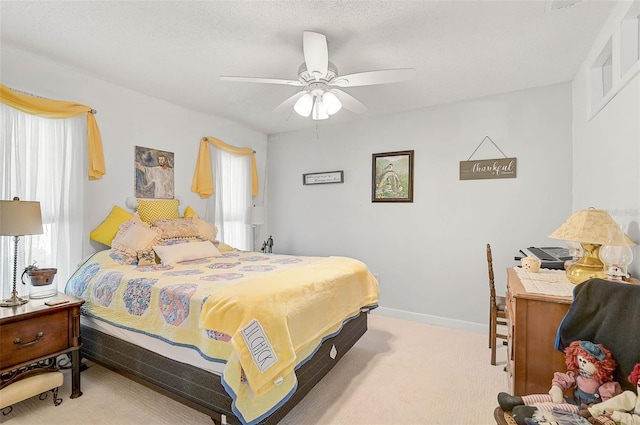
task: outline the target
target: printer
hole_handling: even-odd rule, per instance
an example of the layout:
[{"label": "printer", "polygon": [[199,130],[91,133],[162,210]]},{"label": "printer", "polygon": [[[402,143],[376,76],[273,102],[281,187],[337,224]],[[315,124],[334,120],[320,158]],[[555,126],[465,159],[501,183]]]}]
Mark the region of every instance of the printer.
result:
[{"label": "printer", "polygon": [[513,258],[518,261],[524,257],[531,256],[540,259],[541,263],[541,268],[554,269],[563,270],[565,261],[570,260],[573,258],[570,253],[568,248],[556,247],[530,247],[520,249],[520,254]]}]

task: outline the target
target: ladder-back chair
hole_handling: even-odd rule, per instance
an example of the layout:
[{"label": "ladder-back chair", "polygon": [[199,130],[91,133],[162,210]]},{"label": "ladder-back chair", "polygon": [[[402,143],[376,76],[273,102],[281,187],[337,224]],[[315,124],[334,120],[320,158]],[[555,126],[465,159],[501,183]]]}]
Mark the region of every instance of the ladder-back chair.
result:
[{"label": "ladder-back chair", "polygon": [[490,295],[489,343],[489,347],[491,350],[491,364],[496,366],[496,341],[499,339],[506,342],[508,336],[498,333],[498,326],[508,326],[506,302],[506,298],[502,296],[496,296],[494,281],[494,275],[492,261],[492,254],[490,244],[486,244],[486,251],[488,268]]}]

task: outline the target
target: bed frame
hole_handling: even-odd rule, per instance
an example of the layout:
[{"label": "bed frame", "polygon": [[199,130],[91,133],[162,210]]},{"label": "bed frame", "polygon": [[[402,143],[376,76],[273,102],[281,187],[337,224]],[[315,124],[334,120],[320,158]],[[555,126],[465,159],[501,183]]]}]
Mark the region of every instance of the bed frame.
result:
[{"label": "bed frame", "polygon": [[[86,326],[81,326],[81,337],[83,345],[81,356],[116,372],[201,412],[211,417],[215,425],[230,424],[241,424],[240,420],[232,413],[231,406],[232,400],[223,387],[219,376],[190,365],[178,362]],[[346,323],[338,334],[324,341],[314,355],[296,371],[299,386],[292,397],[270,416],[263,420],[259,424],[277,424],[333,367],[342,356],[354,345],[367,330],[367,313],[362,311],[360,315]],[[331,354],[334,345],[337,351],[333,359]]]}]

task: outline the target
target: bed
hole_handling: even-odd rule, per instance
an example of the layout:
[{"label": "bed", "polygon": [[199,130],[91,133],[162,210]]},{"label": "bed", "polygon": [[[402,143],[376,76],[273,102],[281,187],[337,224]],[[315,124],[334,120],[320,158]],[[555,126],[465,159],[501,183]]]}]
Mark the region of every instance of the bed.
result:
[{"label": "bed", "polygon": [[[345,257],[311,257],[245,252],[199,240],[165,245],[171,253],[162,252],[165,247],[155,247],[156,258],[145,263],[123,259],[122,251],[111,249],[98,252],[85,261],[68,281],[65,292],[85,299],[81,319],[82,357],[125,375],[210,416],[216,424],[231,423],[255,424],[277,423],[292,409],[358,340],[367,330],[367,312],[378,305],[378,283],[363,262]],[[200,244],[207,247],[199,254],[192,254]]]}]

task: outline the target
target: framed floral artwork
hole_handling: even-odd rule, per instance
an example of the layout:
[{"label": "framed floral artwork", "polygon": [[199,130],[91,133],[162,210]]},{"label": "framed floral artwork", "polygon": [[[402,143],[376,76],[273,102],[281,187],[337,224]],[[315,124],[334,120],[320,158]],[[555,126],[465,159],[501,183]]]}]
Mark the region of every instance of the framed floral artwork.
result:
[{"label": "framed floral artwork", "polygon": [[413,186],[414,150],[403,151],[376,153],[372,155],[372,202],[413,202]]}]

